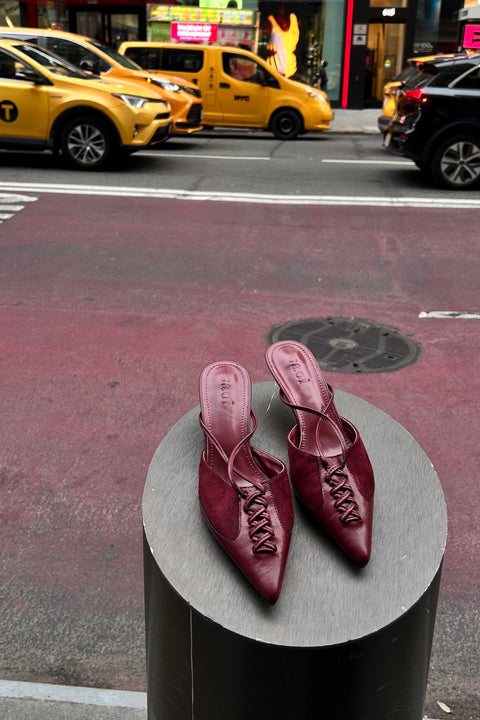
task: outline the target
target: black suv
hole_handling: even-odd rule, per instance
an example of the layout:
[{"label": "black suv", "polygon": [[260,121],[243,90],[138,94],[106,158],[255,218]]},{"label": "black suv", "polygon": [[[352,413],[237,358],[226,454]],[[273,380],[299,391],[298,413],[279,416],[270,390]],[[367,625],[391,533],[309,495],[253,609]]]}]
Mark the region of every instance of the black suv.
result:
[{"label": "black suv", "polygon": [[383,144],[395,153],[412,159],[418,167],[431,177],[435,183],[447,188],[462,189],[472,187],[480,182],[480,54],[472,56],[424,64],[399,94],[396,111],[387,128]]}]

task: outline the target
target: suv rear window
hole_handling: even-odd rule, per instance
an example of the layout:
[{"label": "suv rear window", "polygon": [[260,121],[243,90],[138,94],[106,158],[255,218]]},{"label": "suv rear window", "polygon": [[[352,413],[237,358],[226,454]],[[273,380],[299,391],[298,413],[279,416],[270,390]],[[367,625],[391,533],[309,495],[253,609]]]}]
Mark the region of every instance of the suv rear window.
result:
[{"label": "suv rear window", "polygon": [[197,50],[171,49],[163,48],[162,65],[162,70],[174,72],[189,72],[193,73],[198,72],[202,69],[204,62],[204,50]]},{"label": "suv rear window", "polygon": [[471,69],[472,65],[464,62],[458,63],[457,62],[438,69],[437,74],[430,84],[430,85],[435,86],[444,87],[448,86],[456,79]]},{"label": "suv rear window", "polygon": [[478,66],[473,68],[473,70],[459,79],[454,85],[455,88],[460,88],[474,90],[480,90],[480,66]]},{"label": "suv rear window", "polygon": [[472,68],[471,63],[461,62],[454,62],[446,64],[438,65],[430,63],[426,63],[419,68],[417,72],[406,85],[409,90],[427,85],[434,87],[447,87],[457,79]]}]

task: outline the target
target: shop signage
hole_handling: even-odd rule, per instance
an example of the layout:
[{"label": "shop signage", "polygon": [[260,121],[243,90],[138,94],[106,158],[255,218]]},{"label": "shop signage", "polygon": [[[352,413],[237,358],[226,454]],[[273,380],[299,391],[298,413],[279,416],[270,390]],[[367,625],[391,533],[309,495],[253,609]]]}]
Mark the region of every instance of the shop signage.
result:
[{"label": "shop signage", "polygon": [[216,41],[220,44],[227,45],[236,45],[241,44],[254,51],[255,47],[255,28],[241,27],[224,27],[220,26],[218,29],[218,37]]},{"label": "shop signage", "polygon": [[171,37],[172,41],[187,42],[216,42],[218,35],[218,25],[209,23],[171,22]]},{"label": "shop signage", "polygon": [[383,21],[388,22],[408,22],[408,8],[404,7],[391,7],[387,6],[383,7],[377,7],[371,6],[368,12],[370,22],[379,22]]},{"label": "shop signage", "polygon": [[467,49],[476,49],[480,48],[480,25],[466,25],[464,31],[463,47]]},{"label": "shop signage", "polygon": [[221,24],[235,26],[249,26],[256,25],[256,11],[230,8],[202,8],[195,6],[171,5],[159,5],[147,4],[147,21],[179,23]]}]

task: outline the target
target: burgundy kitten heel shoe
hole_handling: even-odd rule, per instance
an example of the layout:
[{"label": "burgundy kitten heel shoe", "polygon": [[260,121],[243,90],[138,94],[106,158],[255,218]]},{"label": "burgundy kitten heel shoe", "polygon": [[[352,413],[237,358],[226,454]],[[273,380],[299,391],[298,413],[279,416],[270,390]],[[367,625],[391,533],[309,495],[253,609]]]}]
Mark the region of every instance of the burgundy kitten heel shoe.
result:
[{"label": "burgundy kitten heel shoe", "polygon": [[272,605],[277,601],[281,589],[291,537],[293,522],[293,507],[290,484],[285,466],[280,460],[250,445],[250,440],[258,424],[251,408],[251,384],[247,371],[235,362],[221,361],[207,366],[200,376],[200,424],[205,434],[205,448],[201,457],[199,472],[199,498],[206,522],[213,535],[263,598]]},{"label": "burgundy kitten heel shoe", "polygon": [[296,424],[288,435],[288,446],[291,481],[299,497],[319,523],[358,566],[364,567],[370,559],[372,527],[374,484],[373,470],[363,443],[355,426],[340,416],[335,408],[333,390],[328,384],[312,353],[301,343],[293,341],[281,341],[270,346],[266,353],[266,362],[280,389],[280,399],[292,408],[296,418]]}]

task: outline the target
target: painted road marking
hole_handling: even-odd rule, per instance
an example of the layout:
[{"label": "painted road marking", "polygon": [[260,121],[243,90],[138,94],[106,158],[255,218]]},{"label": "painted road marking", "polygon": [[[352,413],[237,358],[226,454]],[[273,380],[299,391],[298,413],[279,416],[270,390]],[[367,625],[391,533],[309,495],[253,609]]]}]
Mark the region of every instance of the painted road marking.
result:
[{"label": "painted road marking", "polygon": [[412,168],[413,161],[397,160],[379,160],[341,159],[321,159],[321,163],[344,164],[374,165],[387,165],[406,166]]},{"label": "painted road marking", "polygon": [[418,316],[419,318],[426,319],[430,318],[451,319],[480,319],[480,312],[447,311],[421,311]]},{"label": "painted road marking", "polygon": [[171,157],[191,159],[198,159],[231,160],[260,161],[271,160],[271,158],[267,156],[260,157],[258,156],[243,156],[221,155],[212,155],[198,154],[195,150],[194,153],[183,153],[163,151],[141,151],[135,154],[137,155],[155,157]]},{"label": "painted road marking", "polygon": [[302,205],[398,207],[396,208],[409,207],[449,209],[480,209],[480,197],[473,199],[469,196],[460,198],[452,195],[445,197],[399,197],[395,198],[370,196],[304,195],[288,195],[201,191],[192,191],[184,189],[159,189],[113,186],[52,184],[54,183],[0,183],[0,192],[26,190],[37,193],[45,193],[123,197],[140,197],[160,199],[175,199],[267,204]]},{"label": "painted road marking", "polygon": [[6,681],[0,680],[0,698],[15,698],[77,703],[89,705],[147,709],[147,698],[146,693],[130,691],[126,691],[46,684],[15,681]]},{"label": "painted road marking", "polygon": [[[194,153],[185,153],[162,151],[139,151],[137,155],[152,157],[172,157],[188,159],[236,160],[239,161],[269,161],[273,159],[268,156],[243,156],[221,155],[209,155]],[[320,163],[341,164],[374,165],[401,166],[413,168],[412,161],[398,160],[365,160],[353,159],[349,160],[341,159],[321,159]]]},{"label": "painted road marking", "polygon": [[14,194],[6,194],[0,193],[0,224],[6,220],[10,219],[17,212],[23,209],[25,205],[38,199],[37,197]]}]

